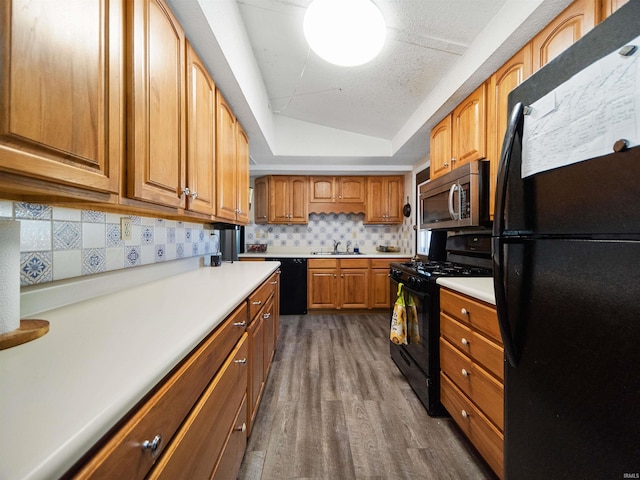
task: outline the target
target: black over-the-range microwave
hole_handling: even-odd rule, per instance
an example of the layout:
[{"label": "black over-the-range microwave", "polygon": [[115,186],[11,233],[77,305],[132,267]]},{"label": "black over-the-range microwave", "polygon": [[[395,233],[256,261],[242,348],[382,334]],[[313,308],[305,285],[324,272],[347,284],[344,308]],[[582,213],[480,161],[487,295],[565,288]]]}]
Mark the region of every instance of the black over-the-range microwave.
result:
[{"label": "black over-the-range microwave", "polygon": [[419,194],[420,204],[420,229],[444,229],[453,230],[473,227],[484,228],[490,226],[489,207],[489,186],[490,166],[487,160],[478,160],[463,165],[440,177],[436,178],[421,185]]}]

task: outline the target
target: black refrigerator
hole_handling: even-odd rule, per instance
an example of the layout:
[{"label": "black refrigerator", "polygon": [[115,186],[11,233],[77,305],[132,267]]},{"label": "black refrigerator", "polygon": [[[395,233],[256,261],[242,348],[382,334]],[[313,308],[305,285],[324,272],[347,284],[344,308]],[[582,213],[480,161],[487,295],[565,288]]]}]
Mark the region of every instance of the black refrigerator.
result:
[{"label": "black refrigerator", "polygon": [[505,476],[508,480],[640,478],[640,153],[638,128],[640,124],[640,0],[631,1],[517,88],[509,96],[510,122],[503,145],[499,168],[493,234],[494,283],[498,318],[505,347]]}]

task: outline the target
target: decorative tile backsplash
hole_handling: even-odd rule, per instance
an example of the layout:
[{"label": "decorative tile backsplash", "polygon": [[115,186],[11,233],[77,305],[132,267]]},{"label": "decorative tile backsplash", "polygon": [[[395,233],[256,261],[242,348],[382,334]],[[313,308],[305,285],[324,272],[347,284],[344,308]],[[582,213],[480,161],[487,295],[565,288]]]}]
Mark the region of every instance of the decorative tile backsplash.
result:
[{"label": "decorative tile backsplash", "polygon": [[253,223],[248,225],[245,230],[245,242],[251,244],[257,243],[277,247],[309,247],[310,249],[331,248],[334,240],[341,242],[340,250],[345,250],[347,242],[351,242],[350,249],[357,246],[364,251],[373,251],[379,245],[387,246],[391,245],[401,247],[401,253],[413,254],[414,239],[411,218],[405,218],[403,225],[367,225],[363,223],[364,218],[362,214],[341,214],[310,214],[308,225],[258,225]]},{"label": "decorative tile backsplash", "polygon": [[[184,222],[87,210],[80,210],[36,204],[0,200],[0,218],[11,218],[21,221],[21,285],[25,286],[126,268],[206,254],[215,251],[214,244],[217,240],[210,225]],[[132,240],[120,240],[120,217],[130,217],[132,225]]]}]

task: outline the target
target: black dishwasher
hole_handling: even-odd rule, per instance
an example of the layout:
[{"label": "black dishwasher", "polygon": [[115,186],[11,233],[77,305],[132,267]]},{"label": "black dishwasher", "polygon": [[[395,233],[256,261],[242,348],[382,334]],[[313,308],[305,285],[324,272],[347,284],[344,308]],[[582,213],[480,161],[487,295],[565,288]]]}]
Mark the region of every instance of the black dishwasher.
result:
[{"label": "black dishwasher", "polygon": [[266,260],[281,261],[280,290],[280,315],[307,314],[307,258],[266,258]]}]

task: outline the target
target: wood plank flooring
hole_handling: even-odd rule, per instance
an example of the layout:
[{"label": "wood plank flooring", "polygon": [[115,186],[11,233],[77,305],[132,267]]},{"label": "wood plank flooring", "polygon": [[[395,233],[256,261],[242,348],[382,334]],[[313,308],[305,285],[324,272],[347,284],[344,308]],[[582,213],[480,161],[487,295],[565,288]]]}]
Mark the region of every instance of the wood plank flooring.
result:
[{"label": "wood plank flooring", "polygon": [[389,356],[388,317],[383,314],[349,314],[341,315],[281,316],[281,336],[265,388],[264,395],[242,464],[238,480],[321,479],[325,480],[442,479],[495,479],[494,475],[478,456],[449,418],[431,418]]}]

